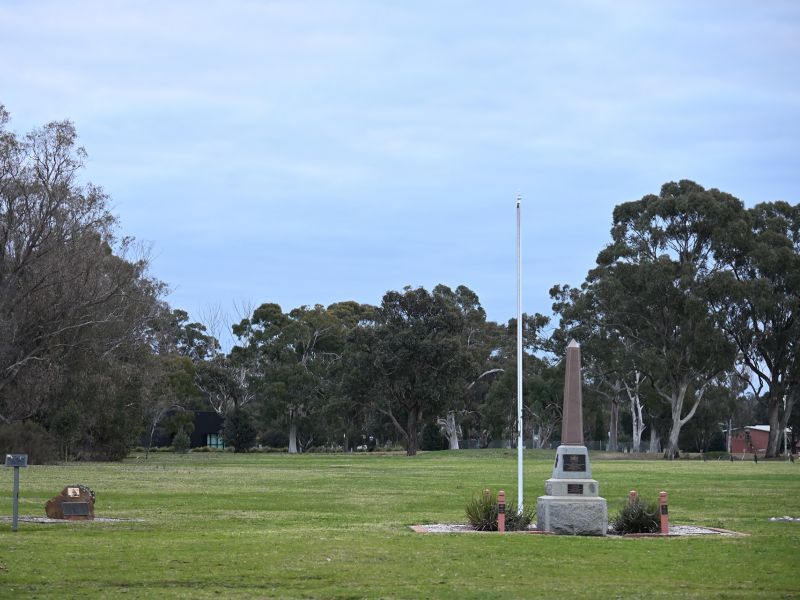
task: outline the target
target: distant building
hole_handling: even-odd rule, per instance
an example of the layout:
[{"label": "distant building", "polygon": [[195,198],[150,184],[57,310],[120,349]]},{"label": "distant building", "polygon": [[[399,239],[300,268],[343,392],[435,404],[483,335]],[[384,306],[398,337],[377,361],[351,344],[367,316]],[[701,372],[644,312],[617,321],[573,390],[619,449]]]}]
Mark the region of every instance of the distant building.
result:
[{"label": "distant building", "polygon": [[223,419],[218,413],[210,412],[194,412],[194,429],[190,436],[190,447],[194,448],[197,447],[208,446],[214,448],[225,448],[222,435]]},{"label": "distant building", "polygon": [[[730,441],[731,453],[735,454],[738,453],[762,454],[766,452],[770,429],[770,425],[751,425],[733,429],[728,433],[731,437]],[[787,427],[784,435],[792,436],[790,431]],[[783,451],[783,445],[781,444],[778,450]],[[797,447],[793,451],[797,453]],[[791,441],[791,437],[787,438]]]},{"label": "distant building", "polygon": [[[190,435],[190,448],[207,446],[221,449],[225,447],[222,435],[224,418],[213,411],[195,411],[193,419],[194,427]],[[140,438],[139,445],[143,446],[162,447],[171,445],[172,439],[163,426],[157,427],[151,441],[146,434]],[[169,411],[161,422],[173,415],[175,411]]]}]

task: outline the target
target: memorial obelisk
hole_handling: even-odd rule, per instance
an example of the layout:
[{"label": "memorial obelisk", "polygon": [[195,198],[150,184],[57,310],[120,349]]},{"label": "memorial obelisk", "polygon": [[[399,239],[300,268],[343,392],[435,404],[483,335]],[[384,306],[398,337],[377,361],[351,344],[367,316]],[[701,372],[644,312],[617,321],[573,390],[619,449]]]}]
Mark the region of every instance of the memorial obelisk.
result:
[{"label": "memorial obelisk", "polygon": [[545,495],[537,499],[537,526],[539,530],[562,534],[583,535],[606,535],[608,523],[606,499],[599,497],[599,487],[597,481],[591,478],[591,469],[588,452],[583,440],[581,360],[579,343],[572,339],[567,348],[565,363],[565,380],[561,443],[557,450],[552,476],[545,484]]}]

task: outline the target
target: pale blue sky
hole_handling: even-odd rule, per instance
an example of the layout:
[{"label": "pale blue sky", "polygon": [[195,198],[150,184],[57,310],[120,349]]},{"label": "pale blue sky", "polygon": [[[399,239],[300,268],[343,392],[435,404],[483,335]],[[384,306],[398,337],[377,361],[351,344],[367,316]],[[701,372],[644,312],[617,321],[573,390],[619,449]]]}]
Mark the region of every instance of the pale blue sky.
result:
[{"label": "pale blue sky", "polygon": [[523,195],[524,310],[549,313],[548,289],[555,283],[579,284],[608,238],[613,206],[658,191],[663,182],[685,178],[732,193],[749,204],[770,200],[800,201],[800,2],[763,1],[392,2],[296,1],[274,2],[0,1],[0,100],[12,114],[12,129],[22,132],[53,119],[72,118],[89,154],[87,177],[110,193],[124,233],[153,244],[153,274],[171,285],[170,303],[199,317],[205,306],[275,301],[285,308],[350,299],[377,304],[385,291],[409,285],[466,284],[478,293],[492,320],[505,321],[516,313],[514,226],[515,195]]}]

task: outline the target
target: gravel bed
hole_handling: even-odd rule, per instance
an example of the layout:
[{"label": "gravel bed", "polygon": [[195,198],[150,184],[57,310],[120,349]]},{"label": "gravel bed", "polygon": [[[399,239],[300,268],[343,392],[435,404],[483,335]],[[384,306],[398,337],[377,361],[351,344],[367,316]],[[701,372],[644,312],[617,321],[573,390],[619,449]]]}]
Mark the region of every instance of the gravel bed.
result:
[{"label": "gravel bed", "polygon": [[[742,535],[735,532],[718,529],[687,525],[672,525],[669,529],[669,536],[691,536],[706,535],[735,536]],[[433,533],[485,533],[476,531],[469,525],[462,523],[442,523],[438,524],[430,524],[415,526],[413,528],[416,532]],[[527,530],[530,532],[537,532],[536,528],[532,526]],[[650,534],[656,536],[660,534]]]},{"label": "gravel bed", "polygon": [[[46,517],[19,516],[17,521],[26,523],[49,524],[79,523],[86,522],[99,522],[103,523],[122,522],[143,522],[143,519],[132,519],[105,517],[96,517],[93,519],[77,519],[73,520],[65,519],[53,519]],[[13,517],[9,516],[0,516],[0,520],[7,522],[13,522]]]}]

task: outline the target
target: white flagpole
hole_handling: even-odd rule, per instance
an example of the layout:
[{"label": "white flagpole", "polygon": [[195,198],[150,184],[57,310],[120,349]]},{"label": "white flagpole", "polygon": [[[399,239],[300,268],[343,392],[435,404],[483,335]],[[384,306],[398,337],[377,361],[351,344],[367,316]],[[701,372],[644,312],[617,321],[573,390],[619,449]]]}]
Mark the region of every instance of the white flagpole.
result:
[{"label": "white flagpole", "polygon": [[523,510],[523,452],[522,389],[523,376],[522,371],[522,287],[521,248],[521,196],[517,195],[516,208],[516,241],[517,263],[517,422],[518,438],[517,442],[518,456],[518,513],[521,514]]}]

